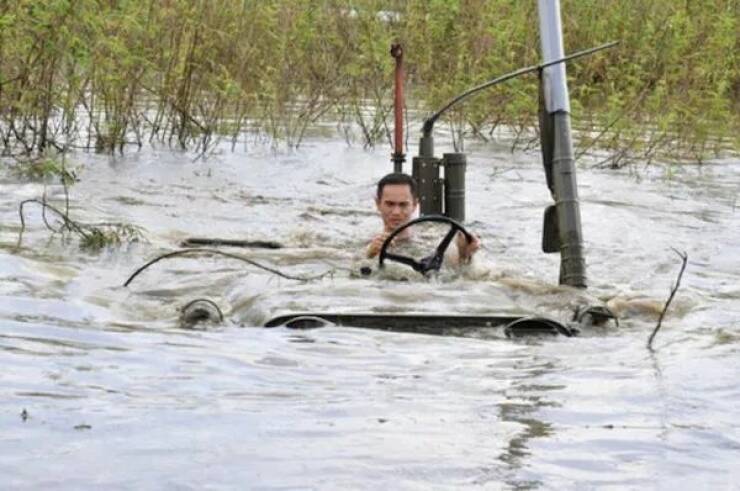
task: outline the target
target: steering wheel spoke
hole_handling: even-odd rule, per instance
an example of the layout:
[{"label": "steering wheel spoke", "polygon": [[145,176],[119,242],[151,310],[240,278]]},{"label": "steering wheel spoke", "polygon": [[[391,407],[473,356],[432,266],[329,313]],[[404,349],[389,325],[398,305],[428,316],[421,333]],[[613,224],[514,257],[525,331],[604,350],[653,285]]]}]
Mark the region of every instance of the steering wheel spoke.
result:
[{"label": "steering wheel spoke", "polygon": [[407,256],[399,255],[391,253],[386,253],[385,259],[391,260],[403,264],[407,265],[411,267],[418,272],[423,272],[424,267],[422,262],[417,261]]}]

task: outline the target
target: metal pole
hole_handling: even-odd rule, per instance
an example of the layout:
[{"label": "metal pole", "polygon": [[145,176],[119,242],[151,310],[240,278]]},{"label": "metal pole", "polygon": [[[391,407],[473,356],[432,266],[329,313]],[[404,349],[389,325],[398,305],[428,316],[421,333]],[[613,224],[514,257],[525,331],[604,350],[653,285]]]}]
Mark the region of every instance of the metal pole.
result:
[{"label": "metal pole", "polygon": [[465,185],[466,155],[463,153],[445,153],[442,160],[445,172],[444,201],[444,214],[449,217],[459,222],[465,222]]},{"label": "metal pole", "polygon": [[417,156],[412,159],[413,178],[416,180],[419,197],[419,210],[421,216],[441,214],[443,205],[442,198],[442,181],[439,177],[440,173],[440,159],[432,157],[425,157]]},{"label": "metal pole", "polygon": [[405,155],[403,151],[403,111],[404,107],[403,80],[403,50],[401,44],[393,44],[391,47],[391,56],[396,60],[395,74],[394,121],[394,152],[392,156],[392,160],[394,164],[394,172],[398,173],[402,172],[403,163],[405,160]]},{"label": "metal pole", "polygon": [[[553,193],[556,205],[561,257],[560,283],[572,286],[585,288],[587,284],[579,204],[577,191],[576,172],[573,154],[571,135],[569,99],[564,62],[544,68],[543,77],[545,102],[547,114],[551,118],[553,133],[552,166]],[[541,44],[543,63],[562,58],[564,54],[559,0],[538,0]]]},{"label": "metal pole", "polygon": [[442,182],[439,177],[440,159],[434,157],[434,141],[432,133],[433,122],[427,130],[426,125],[420,140],[418,156],[412,158],[412,176],[416,180],[418,189],[420,205],[420,216],[437,214],[441,214],[443,209],[442,190]]}]

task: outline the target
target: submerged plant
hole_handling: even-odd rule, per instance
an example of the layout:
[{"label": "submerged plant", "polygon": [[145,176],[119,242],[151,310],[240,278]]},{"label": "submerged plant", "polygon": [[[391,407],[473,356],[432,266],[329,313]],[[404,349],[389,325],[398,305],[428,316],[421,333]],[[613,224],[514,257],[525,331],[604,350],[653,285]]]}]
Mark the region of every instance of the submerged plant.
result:
[{"label": "submerged plant", "polygon": [[94,252],[104,248],[118,246],[125,243],[136,242],[140,240],[143,236],[141,228],[132,224],[118,223],[109,223],[111,224],[88,225],[84,225],[87,234],[80,237],[80,248]]},{"label": "submerged plant", "polygon": [[[64,237],[75,236],[79,239],[81,248],[91,252],[97,252],[104,248],[118,246],[125,243],[137,242],[143,238],[143,229],[135,225],[122,223],[109,223],[87,224],[72,219],[67,212],[62,211],[43,200],[29,199],[21,202],[19,206],[19,215],[21,223],[18,240],[17,247],[21,247],[23,235],[26,229],[25,206],[32,203],[42,207],[43,219],[45,225],[54,235],[58,234]],[[61,223],[53,225],[48,219],[45,212],[51,211]]]},{"label": "submerged plant", "polygon": [[39,181],[47,182],[51,180],[56,180],[60,184],[66,187],[70,186],[78,181],[77,170],[75,167],[70,168],[66,163],[64,159],[45,156],[38,157],[40,158],[20,159],[10,167],[12,173],[24,180]]}]

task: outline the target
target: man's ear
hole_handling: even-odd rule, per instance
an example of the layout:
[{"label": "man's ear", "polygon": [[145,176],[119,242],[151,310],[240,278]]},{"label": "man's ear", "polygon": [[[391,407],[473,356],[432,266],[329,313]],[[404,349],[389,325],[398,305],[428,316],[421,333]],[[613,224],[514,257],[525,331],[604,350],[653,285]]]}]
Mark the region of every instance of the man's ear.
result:
[{"label": "man's ear", "polygon": [[380,198],[376,196],[374,199],[375,205],[376,205],[376,209],[380,210]]}]

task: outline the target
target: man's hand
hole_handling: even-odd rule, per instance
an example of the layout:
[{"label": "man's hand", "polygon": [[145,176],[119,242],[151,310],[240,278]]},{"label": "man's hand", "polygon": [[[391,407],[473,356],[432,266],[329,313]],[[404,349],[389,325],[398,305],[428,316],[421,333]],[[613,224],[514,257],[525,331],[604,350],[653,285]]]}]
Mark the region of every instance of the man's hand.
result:
[{"label": "man's hand", "polygon": [[367,258],[372,258],[378,255],[382,247],[382,245],[390,234],[390,233],[385,232],[375,236],[370,242],[367,248]]},{"label": "man's hand", "polygon": [[472,234],[472,241],[468,242],[464,234],[459,232],[456,238],[456,243],[458,251],[459,263],[464,264],[469,263],[475,253],[480,247],[481,244],[480,239],[476,234]]}]

